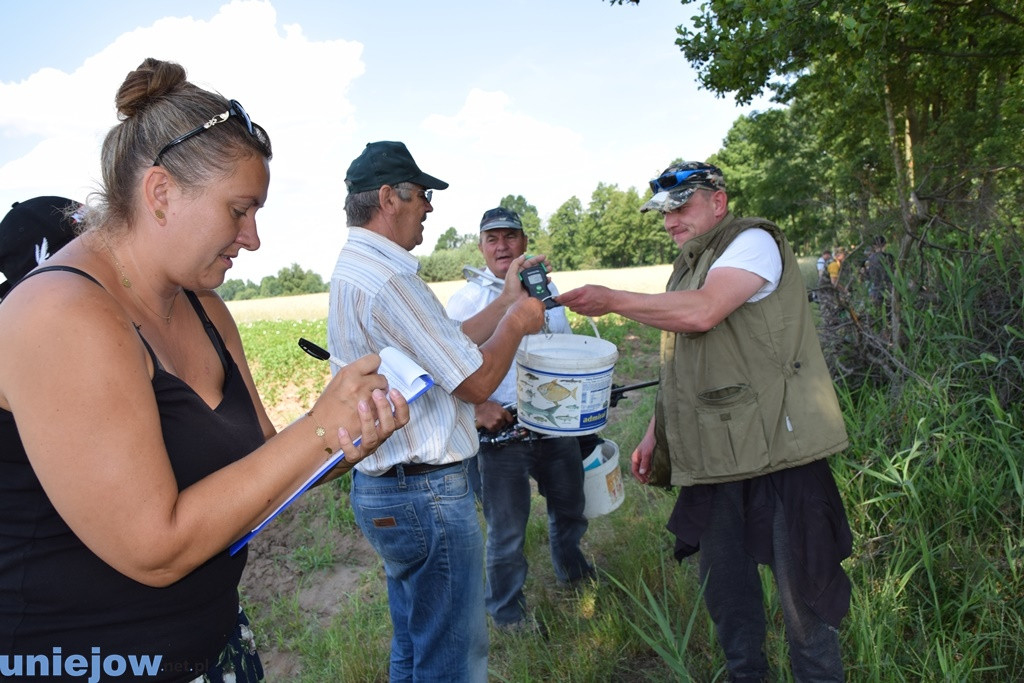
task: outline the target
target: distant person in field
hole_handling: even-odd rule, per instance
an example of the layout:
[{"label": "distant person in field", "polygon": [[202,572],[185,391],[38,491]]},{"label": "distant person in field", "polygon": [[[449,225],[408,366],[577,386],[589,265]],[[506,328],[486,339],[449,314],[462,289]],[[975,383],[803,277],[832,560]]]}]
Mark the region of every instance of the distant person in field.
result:
[{"label": "distant person in field", "polygon": [[843,263],[845,261],[847,253],[845,247],[839,247],[836,252],[835,257],[826,267],[832,286],[836,288],[841,288],[839,279]]},{"label": "distant person in field", "polygon": [[487,681],[488,634],[484,604],[483,539],[465,462],[474,457],[478,446],[473,405],[488,399],[507,372],[524,335],[539,331],[544,321],[544,304],[528,295],[517,278],[521,267],[543,261],[543,257],[512,259],[501,296],[477,315],[459,325],[447,316],[442,305],[418,274],[419,263],[410,251],[421,242],[434,192],[447,188],[449,184],[423,172],[401,141],[370,142],[347,169],[345,208],[349,233],[332,275],[328,319],[328,345],[333,354],[346,361],[391,345],[411,357],[433,377],[435,385],[410,405],[410,425],[358,467],[352,483],[351,501],[359,527],[384,561],[393,629],[390,659],[391,681]]},{"label": "distant person in field", "polygon": [[[495,443],[490,437],[515,421],[505,406],[517,402],[516,369],[511,367],[489,399],[475,406],[476,425],[481,436],[477,461],[482,481],[482,503],[487,526],[486,555],[486,607],[495,625],[506,630],[535,629],[536,621],[528,616],[523,588],[527,574],[525,550],[526,530],[531,508],[531,476],[536,482],[540,493],[546,500],[550,552],[556,578],[561,584],[572,585],[594,577],[595,573],[581,551],[580,542],[589,525],[583,513],[585,505],[580,447],[576,436],[555,437],[522,429],[514,440]],[[488,274],[503,280],[516,260],[526,252],[528,239],[519,216],[515,211],[498,207],[484,212],[480,224],[479,248],[485,259]],[[471,281],[453,294],[446,306],[451,319],[462,321],[476,314],[500,295],[493,289]],[[563,306],[546,310],[547,330],[557,334],[572,334]]]},{"label": "distant person in field", "polygon": [[821,278],[825,271],[827,266],[833,259],[831,250],[827,248],[823,250],[816,263],[816,267],[819,278]]},{"label": "distant person in field", "polygon": [[57,196],[41,196],[15,203],[0,222],[0,271],[6,279],[0,283],[0,299],[2,299],[13,285],[31,270],[48,259],[76,236],[76,227],[81,223],[80,202]]},{"label": "distant person in field", "polygon": [[850,583],[839,562],[851,552],[851,534],[839,493],[825,458],[849,445],[842,414],[815,331],[798,262],[781,230],[765,218],[739,218],[729,212],[724,174],[710,163],[690,162],[672,165],[651,182],[653,197],[640,208],[662,212],[666,229],[681,250],[664,294],[644,294],[589,285],[562,294],[557,300],[579,314],[593,316],[616,313],[662,330],[661,377],[655,411],[645,435],[630,457],[633,475],[640,483],[679,486],[679,496],[667,527],[676,535],[676,559],[700,551],[699,576],[706,585],[704,597],[725,654],[730,680],[767,680],[770,674],[763,648],[766,632],[765,608],[758,564],[768,564],[774,575],[785,620],[793,677],[799,681],[844,681],[838,627],[850,604]]}]

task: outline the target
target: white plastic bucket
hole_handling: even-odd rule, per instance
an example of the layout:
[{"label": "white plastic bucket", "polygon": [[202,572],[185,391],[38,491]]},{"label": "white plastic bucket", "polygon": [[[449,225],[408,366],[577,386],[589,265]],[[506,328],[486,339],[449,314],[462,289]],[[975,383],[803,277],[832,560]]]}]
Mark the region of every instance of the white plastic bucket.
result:
[{"label": "white plastic bucket", "polygon": [[588,520],[610,513],[619,507],[624,500],[624,486],[621,471],[619,467],[619,449],[615,442],[605,440],[597,446],[592,454],[583,461],[584,472],[584,490],[585,502],[584,515]]},{"label": "white plastic bucket", "polygon": [[612,372],[619,353],[614,344],[596,337],[568,334],[533,335],[526,338],[517,353],[517,379],[518,419],[522,425],[536,432],[561,436],[577,436],[595,433],[603,428],[607,421],[612,385]]}]

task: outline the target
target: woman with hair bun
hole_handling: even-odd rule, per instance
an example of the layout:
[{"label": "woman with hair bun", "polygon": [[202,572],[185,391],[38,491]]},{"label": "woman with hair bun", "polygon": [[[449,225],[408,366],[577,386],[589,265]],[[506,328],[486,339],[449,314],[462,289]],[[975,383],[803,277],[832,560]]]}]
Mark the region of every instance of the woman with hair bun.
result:
[{"label": "woman with hair bun", "polygon": [[271,140],[238,103],[192,85],[178,64],[148,58],[126,77],[115,98],[120,122],[107,133],[102,150],[102,188],[86,204],[83,233],[18,283],[0,305],[0,601],[0,652],[6,653],[2,675],[32,675],[50,680],[107,678],[154,681],[261,680],[263,672],[236,594],[247,553],[228,554],[228,547],[276,509],[325,460],[325,451],[346,453],[332,476],[344,473],[408,421],[408,404],[378,373],[379,356],[364,356],[338,372],[305,415],[277,434],[256,391],[234,320],[215,291],[240,251],[259,248],[255,214],[267,201]]}]

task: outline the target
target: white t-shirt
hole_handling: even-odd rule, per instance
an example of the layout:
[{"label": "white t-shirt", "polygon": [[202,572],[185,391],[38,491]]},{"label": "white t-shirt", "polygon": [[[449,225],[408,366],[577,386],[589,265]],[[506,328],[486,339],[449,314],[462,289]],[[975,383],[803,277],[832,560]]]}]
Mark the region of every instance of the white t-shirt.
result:
[{"label": "white t-shirt", "polygon": [[722,254],[711,266],[710,270],[723,267],[738,268],[755,274],[768,281],[748,299],[748,303],[759,301],[775,291],[781,278],[782,270],[782,259],[778,246],[771,234],[760,228],[752,228],[743,231],[734,239]]}]

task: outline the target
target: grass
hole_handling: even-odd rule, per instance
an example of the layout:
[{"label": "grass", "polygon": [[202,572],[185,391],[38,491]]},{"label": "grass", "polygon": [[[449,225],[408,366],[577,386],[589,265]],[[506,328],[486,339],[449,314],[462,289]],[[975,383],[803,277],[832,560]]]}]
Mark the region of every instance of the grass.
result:
[{"label": "grass", "polygon": [[[852,605],[840,632],[849,681],[1024,681],[1024,441],[1021,388],[1020,278],[1003,277],[1009,319],[994,307],[986,271],[952,272],[940,263],[934,274],[943,294],[936,301],[904,307],[903,326],[915,342],[890,351],[911,371],[896,382],[840,382],[837,386],[850,437],[851,447],[830,459],[854,533],[854,552],[844,564],[854,586]],[[672,558],[672,538],[664,527],[674,502],[674,493],[639,486],[628,474],[628,456],[646,427],[653,408],[654,388],[632,392],[613,410],[603,436],[618,443],[627,496],[620,509],[592,521],[583,546],[601,572],[602,583],[573,592],[557,589],[548,555],[543,499],[536,496],[526,542],[530,571],[525,589],[529,604],[549,637],[492,633],[490,670],[493,681],[724,681],[724,661],[702,600],[693,558],[678,564]],[[377,565],[326,624],[309,618],[290,594],[248,608],[264,643],[300,661],[298,681],[386,681],[390,627],[382,570]],[[322,368],[290,347],[297,335],[323,339],[322,322],[283,322],[243,324],[243,339],[265,396],[294,396],[296,383],[315,392]],[[596,320],[601,336],[620,348],[614,382],[624,385],[656,378],[659,333],[614,315]],[[323,524],[355,533],[343,479],[308,495],[321,497],[301,529]],[[765,650],[777,680],[790,680],[780,611],[769,571],[763,571],[770,632]],[[295,558],[315,581],[339,554],[309,532]],[[574,330],[591,335],[589,321],[573,318]]]}]

